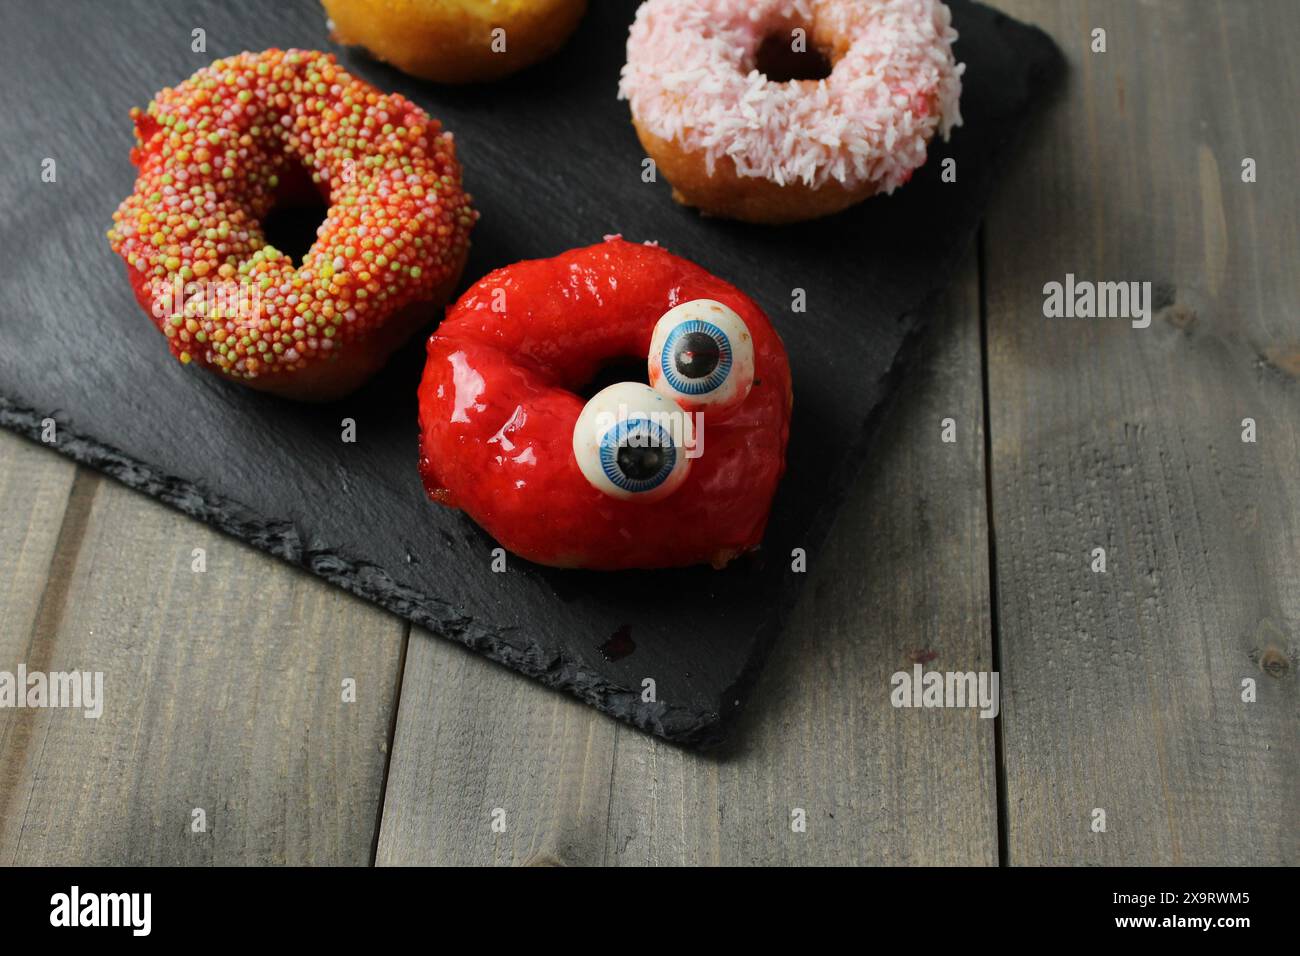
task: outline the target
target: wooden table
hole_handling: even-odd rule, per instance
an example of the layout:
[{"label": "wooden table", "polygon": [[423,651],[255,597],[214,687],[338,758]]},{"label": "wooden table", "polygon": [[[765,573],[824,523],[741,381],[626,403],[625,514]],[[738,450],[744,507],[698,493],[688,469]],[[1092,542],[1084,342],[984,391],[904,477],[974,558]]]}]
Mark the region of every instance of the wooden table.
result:
[{"label": "wooden table", "polygon": [[[1300,9],[1292,0],[999,0],[1000,7],[1051,32],[1071,63],[1067,86],[1007,173],[979,242],[925,334],[917,373],[902,386],[863,478],[811,572],[805,596],[728,749],[703,756],[674,748],[489,663],[26,441],[0,434],[0,670],[103,670],[108,704],[98,721],[69,710],[0,710],[0,863],[651,863],[1297,863],[1300,853],[1297,663],[1300,646],[1300,187],[1297,183]],[[1001,716],[890,707],[890,675],[917,661],[928,669],[1001,672]],[[1043,317],[1043,285],[1071,274],[1096,281],[1152,281],[1157,307],[1152,323]],[[1092,52],[1094,28],[1106,30],[1106,53]],[[1254,159],[1258,181],[1243,182],[1244,159]],[[1245,418],[1255,421],[1256,442],[1242,441]]]}]

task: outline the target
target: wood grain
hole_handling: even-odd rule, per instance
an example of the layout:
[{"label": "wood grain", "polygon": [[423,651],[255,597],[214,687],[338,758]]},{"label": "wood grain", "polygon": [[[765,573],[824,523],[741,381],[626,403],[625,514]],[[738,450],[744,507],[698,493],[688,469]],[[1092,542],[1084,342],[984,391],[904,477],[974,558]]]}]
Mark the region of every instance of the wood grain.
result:
[{"label": "wood grain", "polygon": [[575,865],[601,859],[609,801],[610,768],[617,725],[605,716],[567,697],[538,687],[463,648],[416,629],[410,641],[376,860],[379,865],[475,865],[494,864]]},{"label": "wood grain", "polygon": [[[1007,0],[1006,11],[1044,26],[1062,46],[1073,68],[1067,91],[1011,180],[986,224],[992,489],[1001,649],[1009,857],[1011,863],[1292,864],[1300,860],[1297,653],[1300,624],[1300,391],[1295,364],[1300,299],[1296,123],[1278,119],[1300,90],[1294,51],[1300,39],[1294,3],[1093,2],[1068,7],[1051,0]],[[1152,281],[1160,306],[1149,329],[1121,319],[1045,319],[1042,286],[1070,272],[1090,280]],[[1107,29],[1108,52],[1089,52],[1092,28]],[[1241,181],[1243,157],[1258,161],[1258,183]],[[1242,443],[1242,419],[1258,422],[1258,443]],[[1095,546],[1107,551],[1106,573],[1090,570]],[[1242,680],[1258,684],[1258,702],[1242,702]],[[1091,830],[1095,807],[1106,812],[1106,832]]]},{"label": "wood grain", "polygon": [[[103,671],[105,706],[98,720],[70,710],[0,710],[0,861],[19,864],[366,863],[371,861],[405,631],[404,623],[112,482],[93,478],[72,485],[44,588],[23,634],[7,636],[0,669]],[[52,454],[4,440],[3,475],[28,467],[31,452],[64,467]],[[48,539],[52,504],[32,501],[27,523]],[[5,543],[22,524],[18,496],[6,504]],[[192,832],[192,811],[200,807],[206,813],[206,832]],[[343,679],[356,680],[356,703],[343,702]],[[192,571],[194,548],[206,551],[206,571]],[[38,499],[56,494],[61,483],[47,478]],[[33,541],[27,552],[51,553]]]},{"label": "wood grain", "polygon": [[24,652],[39,608],[77,469],[74,464],[13,435],[0,431],[0,549],[0,621],[5,622],[0,632],[0,652],[8,659]]},{"label": "wood grain", "polygon": [[[740,744],[719,753],[695,754],[618,726],[554,694],[540,692],[501,670],[441,641],[411,641],[378,854],[379,863],[476,863],[653,864],[814,862],[821,863],[993,863],[997,856],[993,723],[967,712],[897,711],[889,705],[890,675],[934,654],[927,668],[988,670],[990,661],[977,275],[972,257],[954,290],[936,308],[936,325],[918,344],[917,375],[903,384],[896,408],[873,446],[870,479],[855,487],[824,550],[810,557],[809,587],[735,734]],[[495,806],[506,810],[507,832],[492,833],[489,816]],[[957,423],[957,442],[941,442],[941,419]],[[807,833],[791,832],[793,809],[806,811]]]},{"label": "wood grain", "polygon": [[[70,493],[79,470],[75,465],[25,440],[0,432],[0,663],[0,670],[15,674],[19,663],[29,660],[37,618],[59,604],[57,594],[68,566],[54,567]],[[12,711],[0,710],[0,785],[0,834],[7,830],[25,806],[32,784],[25,761],[12,759],[15,754],[27,752],[31,745],[32,722],[15,719]],[[84,503],[98,479],[88,478],[79,485],[78,510],[84,513]],[[68,522],[65,540],[75,534],[79,523]],[[7,859],[0,843],[0,860]]]}]

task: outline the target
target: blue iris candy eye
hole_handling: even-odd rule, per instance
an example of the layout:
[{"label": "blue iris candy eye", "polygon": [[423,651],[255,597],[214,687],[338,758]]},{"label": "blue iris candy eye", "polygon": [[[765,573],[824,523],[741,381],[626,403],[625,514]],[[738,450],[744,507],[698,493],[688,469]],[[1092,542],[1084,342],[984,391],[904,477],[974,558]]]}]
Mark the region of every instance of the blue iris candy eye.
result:
[{"label": "blue iris candy eye", "polygon": [[720,421],[735,412],[747,398],[753,384],[755,364],[753,341],[748,327],[735,311],[723,303],[710,299],[694,299],[682,303],[669,310],[659,319],[653,332],[648,359],[649,383],[656,391],[673,400],[688,412],[705,412],[713,421]]},{"label": "blue iris candy eye", "polygon": [[691,463],[690,451],[696,447],[693,418],[675,402],[644,384],[633,382],[622,382],[601,390],[586,403],[575,424],[573,436],[573,453],[580,471],[593,487],[612,498],[650,503],[672,494],[687,477]]},{"label": "blue iris candy eye", "polygon": [[660,354],[660,365],[665,380],[675,390],[683,395],[698,396],[714,391],[726,381],[733,364],[733,349],[727,334],[718,326],[706,321],[691,319],[676,325],[668,335]]},{"label": "blue iris candy eye", "polygon": [[662,485],[672,473],[677,461],[677,450],[668,431],[657,423],[645,418],[636,418],[618,422],[604,434],[600,443],[600,462],[602,470],[611,483],[625,491],[637,493],[650,491]]}]

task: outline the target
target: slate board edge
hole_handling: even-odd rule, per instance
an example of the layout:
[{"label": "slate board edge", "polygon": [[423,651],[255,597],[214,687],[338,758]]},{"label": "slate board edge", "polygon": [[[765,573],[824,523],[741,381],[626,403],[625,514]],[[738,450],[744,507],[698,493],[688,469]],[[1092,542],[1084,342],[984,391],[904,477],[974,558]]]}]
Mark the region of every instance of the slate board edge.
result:
[{"label": "slate board edge", "polygon": [[[718,714],[701,723],[695,709],[674,707],[663,702],[652,708],[641,704],[639,692],[616,686],[596,673],[562,657],[544,661],[541,645],[528,639],[521,643],[510,640],[512,629],[488,627],[458,613],[447,603],[397,584],[381,567],[351,560],[330,549],[308,547],[291,521],[267,521],[239,502],[208,491],[201,482],[170,475],[103,442],[70,429],[54,413],[44,414],[0,396],[0,426],[64,455],[280,559],[300,567],[435,634],[456,641],[485,656],[546,685],[570,693],[604,713],[630,723],[640,729],[691,747],[715,738]],[[52,445],[41,440],[44,419],[55,420],[57,440]],[[692,728],[676,734],[667,727],[684,719]]]},{"label": "slate board edge", "polygon": [[[205,490],[203,483],[170,475],[107,444],[59,424],[53,450],[276,557],[296,565],[435,634],[456,641],[489,658],[550,687],[569,693],[604,713],[686,748],[710,748],[722,743],[803,588],[787,588],[773,618],[759,631],[754,652],[734,684],[721,696],[719,712],[702,715],[694,708],[677,707],[662,701],[648,706],[641,701],[639,691],[613,684],[602,675],[562,656],[549,658],[539,643],[525,637],[518,645],[510,640],[513,629],[491,627],[459,613],[448,603],[396,583],[380,566],[348,559],[332,549],[309,547],[291,520],[265,520],[237,501]],[[886,415],[891,411],[898,383],[916,361],[918,335],[925,327],[924,310],[944,292],[941,286],[910,312],[897,316],[899,322],[913,321],[888,371],[881,378],[885,399],[870,411],[808,532],[809,550],[815,551],[824,541],[848,489],[865,468],[865,458]],[[1005,157],[1024,136],[1035,115],[1050,101],[1063,71],[1064,58],[1053,40],[1040,29],[994,10],[996,26],[1024,31],[1041,50],[1030,80],[1044,80],[1049,85],[1031,92],[1026,107],[1026,121],[994,151],[994,158]],[[58,414],[43,414],[0,395],[0,425],[48,448],[41,438],[43,421]],[[939,268],[951,273],[971,246],[982,224],[982,216],[965,240]],[[985,207],[1000,177],[990,177],[981,185]]]}]

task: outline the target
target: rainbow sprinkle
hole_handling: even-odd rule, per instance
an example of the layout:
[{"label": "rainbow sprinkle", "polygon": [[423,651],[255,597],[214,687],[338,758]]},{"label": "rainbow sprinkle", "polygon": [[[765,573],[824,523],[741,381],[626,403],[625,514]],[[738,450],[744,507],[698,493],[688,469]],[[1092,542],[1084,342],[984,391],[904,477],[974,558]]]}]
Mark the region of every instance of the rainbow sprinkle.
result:
[{"label": "rainbow sprinkle", "polygon": [[[138,298],[152,313],[180,362],[205,364],[239,380],[294,371],[334,356],[374,331],[402,307],[432,298],[435,290],[460,272],[477,215],[463,190],[452,135],[404,96],[383,93],[337,66],[333,54],[274,49],[215,61],[178,86],[162,90],[144,111],[132,110],[138,145],[131,153],[139,172],[135,189],[114,214],[108,239],[126,263]],[[259,224],[276,204],[278,192],[308,177],[331,205],[301,266],[267,243]]]}]

